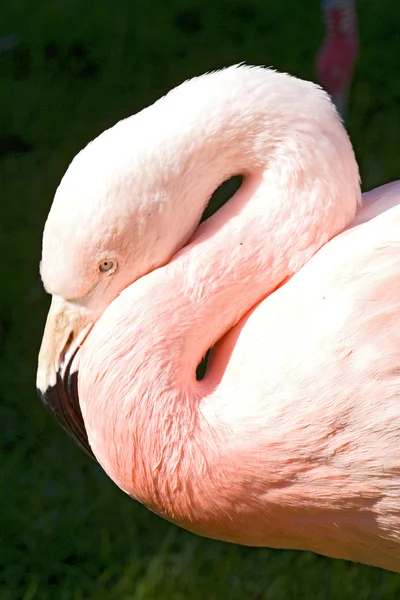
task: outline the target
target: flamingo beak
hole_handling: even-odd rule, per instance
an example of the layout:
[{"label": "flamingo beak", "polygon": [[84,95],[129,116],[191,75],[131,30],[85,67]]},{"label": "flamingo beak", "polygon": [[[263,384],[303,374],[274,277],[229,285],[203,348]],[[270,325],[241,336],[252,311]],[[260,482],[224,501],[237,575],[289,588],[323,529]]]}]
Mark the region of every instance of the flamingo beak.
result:
[{"label": "flamingo beak", "polygon": [[37,375],[37,391],[44,405],[68,434],[93,458],[79,402],[78,387],[79,350],[84,340],[92,327],[93,322],[75,306],[57,297],[53,297],[46,324],[39,355]]}]

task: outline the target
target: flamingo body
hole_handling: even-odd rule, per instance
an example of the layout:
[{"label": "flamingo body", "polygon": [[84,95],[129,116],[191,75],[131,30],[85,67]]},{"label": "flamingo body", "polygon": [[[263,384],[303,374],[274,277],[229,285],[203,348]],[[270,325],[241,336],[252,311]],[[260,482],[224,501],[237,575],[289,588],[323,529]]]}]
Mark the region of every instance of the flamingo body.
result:
[{"label": "flamingo body", "polygon": [[[266,70],[237,67],[188,82],[146,111],[97,139],[74,162],[59,189],[44,234],[42,274],[47,289],[55,295],[40,356],[38,387],[48,403],[57,381],[79,370],[79,407],[65,390],[52,405],[54,412],[93,455],[119,487],[162,516],[200,535],[248,545],[309,549],[322,554],[400,570],[400,186],[398,182],[369,193],[361,210],[358,171],[348,136],[325,94],[306,82]],[[221,181],[238,172],[246,174],[243,186],[223,208],[196,229],[209,196]],[[166,123],[141,150],[136,134],[152,122],[160,126],[162,114]],[[196,381],[196,366],[209,347],[213,347],[204,380]],[[76,250],[68,237],[70,225],[81,223]],[[60,216],[72,197],[76,211],[61,225]],[[188,103],[190,107],[174,125],[171,112]],[[99,157],[106,168],[90,184]],[[91,226],[90,215],[97,202],[101,211]],[[85,172],[88,176],[82,192],[77,185]],[[132,165],[147,168],[133,177]],[[172,143],[172,156],[159,155]]]}]

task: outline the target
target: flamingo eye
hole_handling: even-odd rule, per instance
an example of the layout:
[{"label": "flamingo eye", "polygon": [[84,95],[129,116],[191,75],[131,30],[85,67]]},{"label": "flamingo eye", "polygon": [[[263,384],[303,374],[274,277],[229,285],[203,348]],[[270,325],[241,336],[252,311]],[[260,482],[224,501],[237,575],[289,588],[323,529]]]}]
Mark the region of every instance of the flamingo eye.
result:
[{"label": "flamingo eye", "polygon": [[99,271],[102,273],[106,273],[108,275],[112,274],[116,269],[117,266],[116,261],[110,260],[105,260],[100,263],[99,267]]}]

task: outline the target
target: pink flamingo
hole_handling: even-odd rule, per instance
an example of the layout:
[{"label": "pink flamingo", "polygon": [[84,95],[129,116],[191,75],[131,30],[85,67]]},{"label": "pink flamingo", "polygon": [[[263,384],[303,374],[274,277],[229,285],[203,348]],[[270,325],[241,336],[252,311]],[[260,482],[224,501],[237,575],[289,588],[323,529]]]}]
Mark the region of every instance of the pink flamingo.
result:
[{"label": "pink flamingo", "polygon": [[355,0],[322,0],[322,12],[326,30],[325,37],[316,57],[316,70],[318,80],[327,92],[331,95],[332,99],[344,119],[346,115],[349,89],[359,49],[357,15],[356,11]]},{"label": "pink flamingo", "polygon": [[[58,188],[44,231],[41,273],[46,289],[53,297],[40,354],[37,385],[45,403],[75,439],[93,455],[120,488],[163,517],[201,535],[246,545],[302,549],[400,571],[400,182],[369,192],[362,208],[358,169],[350,141],[328,96],[314,84],[262,68],[238,66],[190,80],[147,109],[104,132],[75,157]],[[199,227],[200,216],[213,192],[222,181],[237,173],[244,174],[244,184],[221,209]],[[196,381],[196,365],[212,346],[206,377]]]}]

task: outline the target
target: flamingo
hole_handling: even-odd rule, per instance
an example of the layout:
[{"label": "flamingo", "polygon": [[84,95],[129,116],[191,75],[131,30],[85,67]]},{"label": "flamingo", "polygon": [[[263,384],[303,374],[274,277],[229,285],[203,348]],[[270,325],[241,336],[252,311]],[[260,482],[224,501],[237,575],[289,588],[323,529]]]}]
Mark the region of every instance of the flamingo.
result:
[{"label": "flamingo", "polygon": [[[189,80],[146,109],[102,133],[75,157],[59,185],[44,228],[41,273],[46,291],[53,296],[39,356],[37,386],[44,403],[76,441],[97,460],[117,486],[161,516],[197,534],[243,545],[298,549],[400,571],[400,182],[388,184],[361,197],[358,167],[349,138],[328,95],[315,84],[265,68],[238,65]],[[234,174],[243,174],[243,184],[224,206],[199,226],[203,211],[216,187]],[[211,347],[204,379],[196,379],[196,366]]]},{"label": "flamingo", "polygon": [[359,50],[357,13],[355,4],[355,0],[322,0],[321,5],[322,13],[325,26],[325,37],[316,57],[316,70],[318,81],[331,96],[343,119],[346,115],[349,90]]}]

